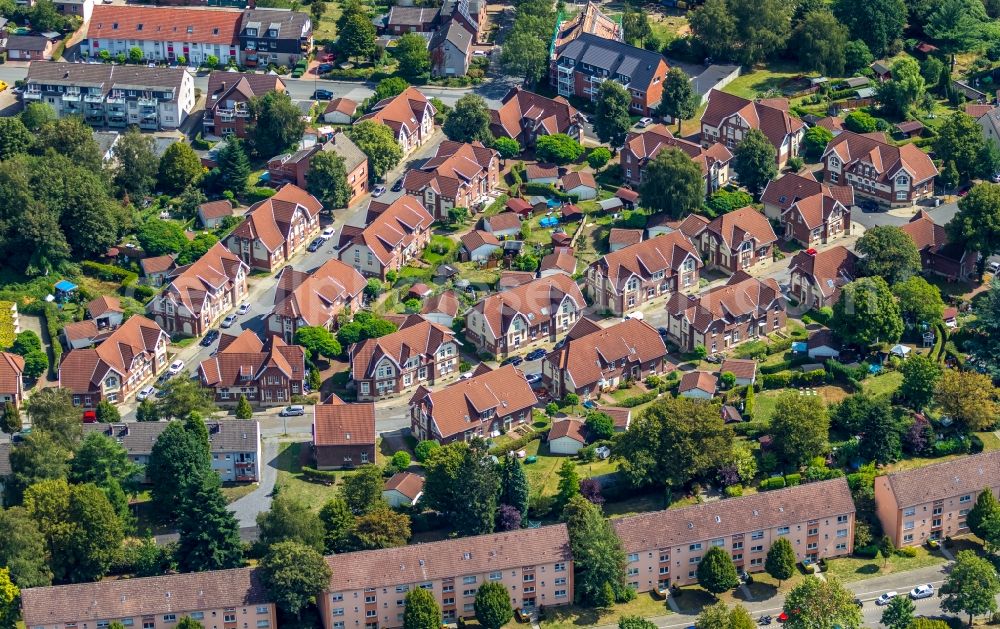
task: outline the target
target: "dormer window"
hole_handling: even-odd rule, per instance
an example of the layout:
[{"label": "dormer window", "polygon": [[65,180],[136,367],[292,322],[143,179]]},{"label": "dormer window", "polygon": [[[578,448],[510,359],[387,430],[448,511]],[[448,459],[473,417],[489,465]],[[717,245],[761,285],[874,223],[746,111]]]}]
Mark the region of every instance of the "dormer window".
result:
[{"label": "dormer window", "polygon": [[187,32],[188,34],[192,34],[194,31],[194,30],[193,26],[188,26],[187,28]]},{"label": "dormer window", "polygon": [[836,157],[831,157],[829,161],[830,166],[833,167],[838,167],[840,166],[840,162],[838,158]]}]

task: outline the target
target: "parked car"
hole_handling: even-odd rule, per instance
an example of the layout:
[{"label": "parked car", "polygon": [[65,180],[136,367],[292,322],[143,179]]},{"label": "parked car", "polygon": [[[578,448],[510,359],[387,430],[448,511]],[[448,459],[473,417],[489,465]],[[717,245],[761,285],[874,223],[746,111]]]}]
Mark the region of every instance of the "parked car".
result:
[{"label": "parked car", "polygon": [[1000,262],[992,262],[987,265],[988,271],[992,274],[997,274],[1000,269]]},{"label": "parked car", "polygon": [[331,91],[323,89],[316,89],[311,97],[315,100],[330,100],[333,98],[333,94]]},{"label": "parked car", "polygon": [[898,592],[894,591],[890,591],[882,594],[875,601],[876,605],[882,606],[886,605],[894,598],[898,596]]},{"label": "parked car", "polygon": [[303,416],[305,412],[304,406],[300,405],[291,405],[286,407],[279,412],[279,415],[283,417],[296,416]]},{"label": "parked car", "polygon": [[378,197],[384,194],[386,191],[385,185],[379,184],[374,187],[372,194],[373,197]]},{"label": "parked car", "polygon": [[399,178],[393,185],[391,189],[393,192],[397,192],[401,190],[403,186],[403,178]]},{"label": "parked car", "polygon": [[333,71],[335,68],[334,64],[330,63],[322,63],[317,66],[317,74],[324,74]]},{"label": "parked car", "polygon": [[182,371],[185,365],[184,361],[180,360],[175,360],[168,366],[167,373],[171,376],[176,375]]},{"label": "parked car", "polygon": [[648,126],[653,123],[652,118],[648,117],[643,117],[638,121],[636,126],[640,128],[644,128]]},{"label": "parked car", "polygon": [[513,356],[507,358],[500,363],[500,366],[505,366],[511,364],[517,366],[523,363],[523,358],[519,356]]},{"label": "parked car", "polygon": [[466,371],[460,375],[459,380],[466,380],[471,378],[473,373],[472,371]]},{"label": "parked car", "polygon": [[320,249],[320,247],[324,244],[325,240],[321,237],[318,237],[312,241],[307,247],[307,251],[311,253],[316,251]]},{"label": "parked car", "polygon": [[537,348],[526,355],[526,360],[531,361],[537,360],[544,357],[547,352],[541,348]]},{"label": "parked car", "polygon": [[590,410],[596,408],[597,404],[592,400],[587,400],[582,403],[582,405],[585,409]]},{"label": "parked car", "polygon": [[212,345],[220,336],[220,332],[216,329],[210,329],[205,335],[200,343],[200,345],[204,347],[208,347]]},{"label": "parked car", "polygon": [[535,373],[527,374],[525,377],[526,382],[530,385],[535,384],[541,382],[542,378],[541,374]]},{"label": "parked car", "polygon": [[250,310],[251,306],[249,302],[242,302],[239,307],[237,311],[237,316],[243,316],[247,314]]},{"label": "parked car", "polygon": [[659,334],[663,337],[667,337],[669,333],[667,328],[665,327],[658,327],[657,330]]},{"label": "parked car", "polygon": [[323,240],[327,240],[333,237],[336,231],[334,226],[330,225],[323,229],[320,236]]},{"label": "parked car", "polygon": [[236,315],[230,314],[225,317],[221,324],[221,328],[228,328],[232,326],[236,321]]},{"label": "parked car", "polygon": [[930,584],[926,584],[924,585],[920,585],[911,590],[909,594],[909,597],[914,600],[932,597],[936,589]]},{"label": "parked car", "polygon": [[136,400],[141,402],[148,398],[155,393],[154,387],[150,386],[146,386],[139,391],[136,396]]},{"label": "parked car", "polygon": [[97,416],[95,410],[88,410],[83,412],[82,419],[82,423],[97,423]]}]

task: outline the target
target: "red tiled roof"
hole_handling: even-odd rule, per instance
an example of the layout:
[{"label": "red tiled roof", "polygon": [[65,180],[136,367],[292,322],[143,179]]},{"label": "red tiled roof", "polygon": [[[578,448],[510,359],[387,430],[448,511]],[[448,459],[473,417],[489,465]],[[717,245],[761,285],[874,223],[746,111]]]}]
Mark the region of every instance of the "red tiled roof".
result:
[{"label": "red tiled roof", "polygon": [[616,190],[615,195],[616,197],[635,203],[638,199],[640,194],[636,191],[628,188],[621,187]]},{"label": "red tiled roof", "polygon": [[218,242],[200,258],[192,264],[176,269],[169,275],[170,283],[164,290],[165,295],[176,298],[187,308],[195,314],[199,314],[209,293],[233,285],[241,268],[245,274],[248,270],[247,265],[235,254],[225,247],[224,243]]},{"label": "red tiled roof", "polygon": [[800,120],[789,115],[788,110],[788,101],[783,99],[769,99],[758,101],[751,101],[735,95],[713,89],[708,94],[708,104],[701,121],[715,127],[719,127],[725,119],[738,113],[752,128],[761,130],[776,148],[781,146],[788,134],[795,133],[804,126]]},{"label": "red tiled roof", "polygon": [[694,390],[700,390],[708,393],[714,395],[717,389],[718,378],[713,374],[702,371],[691,371],[684,374],[681,379],[678,388],[678,393]]},{"label": "red tiled roof", "polygon": [[611,228],[609,232],[608,241],[610,245],[621,245],[625,247],[640,243],[643,239],[643,230],[639,229]]},{"label": "red tiled roof", "polygon": [[506,203],[506,207],[511,210],[519,214],[532,211],[533,206],[522,198],[512,197]]},{"label": "red tiled roof", "polygon": [[952,461],[930,465],[908,471],[892,473],[885,477],[897,503],[897,508],[904,508],[942,499],[951,498],[965,494],[975,494],[987,487],[1000,485],[1000,451],[992,451],[964,457]]},{"label": "red tiled roof", "polygon": [[536,279],[527,283],[487,297],[477,303],[473,309],[481,313],[494,334],[498,338],[505,336],[514,319],[520,317],[525,324],[547,320],[553,317],[565,299],[571,300],[579,310],[587,305],[578,285],[570,276],[563,274],[555,274],[550,276]]},{"label": "red tiled roof", "polygon": [[550,442],[555,439],[566,437],[583,444],[587,443],[584,434],[584,422],[570,419],[564,419],[553,423],[548,436]]},{"label": "red tiled roof", "polygon": [[641,133],[630,132],[626,140],[625,147],[635,155],[641,164],[653,159],[662,151],[669,148],[676,148],[688,155],[700,168],[703,175],[707,175],[713,163],[728,163],[733,157],[732,153],[722,143],[716,143],[705,149],[699,144],[675,137],[664,125],[658,124],[650,127]]},{"label": "red tiled roof", "polygon": [[611,284],[619,294],[632,275],[647,278],[660,271],[664,271],[666,276],[676,274],[685,260],[690,256],[694,259],[696,268],[702,268],[702,262],[695,247],[682,232],[676,231],[657,236],[634,245],[628,246],[606,255],[594,263],[604,269]]},{"label": "red tiled roof", "polygon": [[706,228],[710,232],[714,234],[731,250],[735,251],[741,243],[752,237],[756,242],[756,248],[776,242],[777,237],[769,221],[762,213],[751,206],[743,208],[721,215],[710,222]]},{"label": "red tiled roof", "polygon": [[551,178],[558,178],[558,167],[553,164],[528,164],[525,168],[526,177],[529,181],[538,179]]},{"label": "red tiled roof", "polygon": [[143,271],[146,276],[171,270],[175,265],[175,254],[169,254],[148,258],[144,258],[140,260],[140,265]]},{"label": "red tiled roof", "polygon": [[474,181],[486,178],[492,165],[496,164],[499,158],[497,151],[486,147],[477,141],[469,144],[446,140],[439,146],[435,156],[424,162],[422,166],[408,170],[404,179],[404,186],[408,193],[421,197],[425,189],[429,187],[438,195],[448,199],[456,199],[462,189],[468,189],[470,193],[475,192],[472,188]]},{"label": "red tiled roof", "polygon": [[24,360],[22,356],[7,352],[0,352],[0,392],[7,394],[11,394],[21,390],[21,379],[24,368]]},{"label": "red tiled roof", "polygon": [[871,164],[878,174],[877,181],[881,183],[890,182],[899,170],[905,169],[912,175],[914,186],[936,176],[938,172],[929,156],[911,143],[897,147],[885,141],[884,136],[880,137],[875,134],[861,134],[845,131],[834,138],[828,145],[824,153],[823,160],[831,152],[835,153],[845,166],[849,167],[856,162],[861,161]]},{"label": "red tiled roof", "polygon": [[204,203],[198,206],[199,211],[202,217],[208,220],[215,219],[219,219],[233,215],[234,209],[231,202],[225,198],[221,200],[213,201]]},{"label": "red tiled roof", "polygon": [[420,125],[426,111],[432,118],[436,111],[432,104],[420,91],[413,87],[409,87],[395,97],[379,101],[368,114],[361,117],[357,122],[372,120],[385,124],[392,128],[396,137],[402,128],[407,128],[409,133],[413,133]]},{"label": "red tiled roof", "polygon": [[470,254],[481,246],[492,245],[498,247],[500,246],[500,242],[491,232],[479,230],[474,230],[462,235],[460,239],[462,244]]},{"label": "red tiled roof", "polygon": [[367,282],[361,273],[337,259],[332,258],[308,275],[298,273],[287,267],[280,273],[278,289],[275,294],[275,304],[272,312],[283,316],[302,319],[306,325],[317,326],[324,326],[343,309],[345,305],[355,300],[365,289]]},{"label": "red tiled roof", "polygon": [[837,185],[831,186],[817,182],[810,171],[803,175],[790,173],[769,182],[761,196],[762,203],[776,206],[783,212],[789,208],[797,201],[819,195],[832,197],[848,208],[852,207],[854,200],[853,188],[849,186]]},{"label": "red tiled roof", "polygon": [[411,472],[398,472],[385,482],[384,491],[397,491],[412,501],[416,499],[423,490],[424,482],[424,478]]},{"label": "red tiled roof", "polygon": [[348,98],[335,98],[328,102],[324,113],[328,113],[339,112],[352,117],[356,112],[358,107],[358,103]]},{"label": "red tiled roof", "polygon": [[754,379],[756,375],[757,365],[756,361],[744,359],[727,358],[720,366],[720,373],[732,372],[737,379]]},{"label": "red tiled roof", "polygon": [[576,269],[577,263],[575,256],[564,248],[558,248],[558,250],[543,257],[540,262],[539,271],[542,272],[549,270],[559,270],[569,275],[573,275]]},{"label": "red tiled roof", "polygon": [[271,337],[271,347],[263,351],[257,347],[248,352],[243,342],[246,336],[246,332],[229,343],[214,356],[202,361],[199,368],[203,385],[211,387],[236,387],[247,386],[247,382],[256,382],[270,370],[277,370],[290,381],[302,381],[305,377],[305,353],[302,347],[295,345],[287,345],[280,336]]},{"label": "red tiled roof", "polygon": [[455,293],[449,289],[424,301],[421,314],[441,313],[451,317],[457,316],[460,307],[460,303]]},{"label": "red tiled roof", "polygon": [[121,305],[121,301],[116,297],[102,295],[94,299],[86,304],[86,310],[91,318],[97,318],[104,314],[109,312],[124,313],[124,310]]},{"label": "red tiled roof", "polygon": [[541,136],[567,132],[572,125],[580,116],[577,110],[562,97],[552,99],[515,87],[510,90],[504,98],[499,109],[491,110],[491,124],[495,130],[502,129],[508,138],[518,138],[525,126]]},{"label": "red tiled roof", "polygon": [[570,192],[579,187],[585,187],[597,190],[598,186],[593,174],[588,172],[569,172],[562,179],[562,184],[565,191]]},{"label": "red tiled roof", "polygon": [[314,410],[314,446],[373,445],[376,441],[375,416],[374,403],[356,403],[346,404],[333,395],[328,403],[315,405]]},{"label": "red tiled roof", "polygon": [[300,214],[308,221],[317,216],[322,207],[321,202],[306,191],[293,184],[286,184],[271,197],[257,203],[250,207],[242,222],[231,234],[236,237],[261,242],[269,252],[275,251],[292,238],[293,225],[296,214]]},{"label": "red tiled roof", "polygon": [[153,321],[145,317],[137,315],[131,317],[109,335],[95,349],[74,349],[65,354],[59,368],[59,385],[77,394],[85,394],[98,390],[105,376],[112,371],[118,373],[122,379],[127,379],[133,369],[136,359],[143,355],[151,362],[157,344],[162,338],[164,342],[169,340],[165,332]]},{"label": "red tiled roof", "polygon": [[994,110],[994,106],[989,104],[967,103],[965,105],[965,113],[976,119],[978,119]]},{"label": "red tiled roof", "polygon": [[426,210],[421,201],[409,195],[403,195],[388,205],[372,201],[369,207],[366,226],[352,235],[344,228],[341,233],[341,254],[348,244],[365,245],[382,264],[388,264],[395,248],[405,242],[412,241],[415,233],[428,229],[434,220],[431,214]]},{"label": "red tiled roof", "polygon": [[729,279],[727,284],[709,290],[697,296],[690,296],[675,292],[669,299],[666,308],[669,314],[674,317],[684,317],[696,330],[705,333],[715,320],[730,322],[747,315],[761,315],[777,303],[782,310],[785,306],[784,299],[775,280],[770,278],[762,280],[748,276],[744,273],[737,273]]},{"label": "red tiled roof", "polygon": [[628,319],[603,329],[587,319],[581,319],[572,329],[567,341],[560,349],[549,353],[546,359],[555,369],[565,370],[577,388],[585,388],[602,380],[604,371],[623,361],[645,364],[664,357],[667,352],[663,339],[653,327],[639,319]]},{"label": "red tiled roof", "polygon": [[398,369],[411,358],[417,358],[421,363],[432,362],[434,356],[442,345],[454,341],[454,332],[447,327],[426,320],[418,316],[407,318],[406,324],[395,332],[378,338],[368,339],[351,346],[349,351],[351,358],[351,372],[353,380],[373,379],[375,370],[383,358],[388,358]]},{"label": "red tiled roof", "polygon": [[509,230],[518,230],[521,226],[521,218],[516,212],[502,212],[491,217],[487,217],[482,220],[483,229],[492,233],[493,232]]},{"label": "red tiled roof", "polygon": [[788,266],[791,273],[799,272],[809,277],[819,289],[823,295],[828,297],[834,294],[843,285],[853,280],[856,276],[855,268],[858,257],[844,246],[839,245],[828,249],[811,254],[805,251],[797,252]]},{"label": "red tiled roof", "polygon": [[117,6],[97,5],[93,10],[86,36],[88,39],[187,42],[231,46],[238,45],[238,33],[242,12],[231,10],[172,7],[166,8],[121,5]]}]

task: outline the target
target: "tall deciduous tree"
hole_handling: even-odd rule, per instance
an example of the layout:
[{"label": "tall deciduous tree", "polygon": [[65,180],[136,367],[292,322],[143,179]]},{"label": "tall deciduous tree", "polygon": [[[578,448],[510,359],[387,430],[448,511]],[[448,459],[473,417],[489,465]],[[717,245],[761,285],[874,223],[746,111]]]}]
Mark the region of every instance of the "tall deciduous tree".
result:
[{"label": "tall deciduous tree", "polygon": [[968,431],[985,430],[994,424],[1000,414],[1000,407],[997,402],[997,389],[993,386],[992,379],[987,375],[969,371],[960,371],[949,369],[944,371],[937,384],[934,400],[944,413]]},{"label": "tall deciduous tree", "polygon": [[403,629],[439,629],[441,624],[441,611],[433,594],[426,589],[417,587],[408,592],[405,598],[405,603],[403,619]]},{"label": "tall deciduous tree", "polygon": [[662,116],[669,116],[677,120],[677,129],[680,131],[682,121],[693,117],[697,109],[699,102],[697,97],[694,93],[688,76],[680,68],[672,67],[668,72],[663,82],[663,90],[658,112]]},{"label": "tall deciduous tree", "polygon": [[920,102],[926,87],[924,79],[921,75],[918,63],[910,57],[905,57],[897,60],[892,64],[891,73],[892,78],[878,86],[878,97],[883,109],[889,114],[903,119],[915,105]]},{"label": "tall deciduous tree", "polygon": [[159,400],[158,411],[162,418],[185,418],[192,413],[211,413],[217,410],[215,405],[212,390],[201,386],[199,381],[191,378],[181,377],[170,379],[163,388],[164,396]]},{"label": "tall deciduous tree", "polygon": [[826,10],[816,10],[806,14],[801,23],[796,27],[793,37],[798,55],[805,67],[832,76],[839,76],[844,74],[845,62],[845,50],[849,36],[848,29],[835,18],[832,13]]},{"label": "tall deciduous tree", "polygon": [[344,477],[341,494],[350,510],[353,514],[358,516],[363,515],[382,507],[385,503],[382,496],[383,482],[381,471],[375,464],[362,465],[354,472]]},{"label": "tall deciduous tree", "polygon": [[941,606],[945,611],[968,614],[970,628],[975,616],[997,612],[996,596],[1000,593],[1000,579],[994,566],[987,560],[980,557],[970,550],[964,550],[959,552],[942,588],[944,594]]},{"label": "tall deciduous tree", "polygon": [[500,55],[500,64],[506,74],[517,77],[522,78],[525,84],[534,85],[547,75],[548,69],[548,46],[546,42],[528,31],[515,29],[505,41]]},{"label": "tall deciduous tree", "polygon": [[180,505],[181,514],[178,520],[178,540],[176,554],[178,569],[183,572],[195,572],[240,567],[243,562],[242,545],[239,535],[239,526],[234,515],[227,508],[225,498],[222,493],[220,476],[213,470],[197,472],[186,485],[186,492]]},{"label": "tall deciduous tree", "polygon": [[919,275],[914,275],[903,281],[898,282],[892,287],[892,291],[898,300],[901,312],[908,325],[915,325],[926,324],[932,326],[941,322],[944,305],[939,289]]},{"label": "tall deciduous tree", "polygon": [[319,516],[324,526],[324,552],[328,554],[346,552],[350,547],[350,535],[354,525],[355,518],[344,499],[340,496],[336,496],[325,503],[320,510]]},{"label": "tall deciduous tree", "polygon": [[375,28],[369,16],[363,12],[353,12],[348,15],[344,25],[340,28],[338,44],[348,58],[368,59],[375,54],[376,46],[375,38],[376,34]]},{"label": "tall deciduous tree", "polygon": [[781,0],[732,0],[728,5],[736,25],[736,39],[738,43],[737,58],[742,64],[749,65],[764,61],[784,48],[789,38],[791,26],[791,5]]},{"label": "tall deciduous tree", "polygon": [[456,102],[454,108],[448,115],[443,127],[443,131],[448,138],[454,141],[468,143],[479,141],[488,147],[493,141],[493,137],[490,131],[490,111],[485,101],[481,96],[469,93],[465,95]]},{"label": "tall deciduous tree", "polygon": [[903,0],[837,0],[834,4],[834,12],[837,18],[849,28],[852,37],[859,39],[866,43],[872,54],[880,57],[887,54],[901,36],[906,22],[907,8]]},{"label": "tall deciduous tree", "polygon": [[909,629],[912,623],[915,609],[913,602],[906,596],[897,596],[889,602],[882,614],[880,622],[889,629]]},{"label": "tall deciduous tree", "polygon": [[689,20],[692,31],[697,39],[711,56],[720,59],[731,59],[733,54],[733,43],[736,37],[737,22],[730,10],[726,0],[706,0],[706,2],[689,14]]},{"label": "tall deciduous tree", "polygon": [[371,550],[402,546],[406,545],[411,535],[410,516],[393,511],[384,502],[376,508],[356,518],[351,534],[350,544],[354,550]]},{"label": "tall deciduous tree", "polygon": [[777,177],[776,150],[762,131],[755,129],[751,129],[737,147],[734,156],[734,164],[741,181],[753,195],[757,195],[762,191],[769,181]]},{"label": "tall deciduous tree", "polygon": [[274,544],[260,562],[261,580],[279,607],[287,613],[299,618],[303,609],[310,604],[315,603],[316,599],[329,585],[332,573],[322,554],[312,546],[289,540]]},{"label": "tall deciduous tree", "polygon": [[647,16],[644,12],[634,10],[627,6],[625,12],[622,17],[622,25],[625,41],[633,46],[642,47],[645,42],[650,40],[655,37]]},{"label": "tall deciduous tree", "polygon": [[980,171],[978,163],[986,144],[981,128],[975,119],[960,110],[948,117],[938,131],[938,135],[934,143],[935,156],[945,162],[953,162],[963,181],[978,175]]},{"label": "tall deciduous tree", "polygon": [[716,546],[711,546],[698,563],[697,576],[699,585],[713,594],[719,594],[737,587],[740,583],[735,566],[729,553],[723,548]]},{"label": "tall deciduous tree", "polygon": [[792,578],[794,574],[797,561],[793,547],[786,537],[780,537],[771,545],[766,556],[765,565],[765,569],[768,574],[779,581],[779,588],[782,581]]},{"label": "tall deciduous tree", "polygon": [[972,187],[968,194],[959,200],[957,213],[946,227],[950,239],[982,254],[984,259],[1000,250],[1000,185],[989,183],[982,183]]},{"label": "tall deciduous tree", "polygon": [[[263,95],[252,98],[249,103],[250,116],[251,123],[248,127],[247,136],[250,140],[250,150],[260,157],[269,158],[294,146],[300,141],[305,128],[305,123],[302,119],[302,114],[287,92],[269,91]],[[369,21],[369,27],[374,27]]]},{"label": "tall deciduous tree", "polygon": [[899,391],[901,396],[916,410],[921,410],[932,401],[937,384],[942,374],[942,369],[938,363],[924,356],[916,355],[906,359],[899,369],[904,377]]},{"label": "tall deciduous tree", "polygon": [[621,474],[634,486],[657,486],[678,487],[717,469],[726,462],[731,450],[733,431],[723,423],[717,404],[686,398],[665,398],[656,402],[643,413],[613,446],[613,459],[619,462]]},{"label": "tall deciduous tree", "polygon": [[112,151],[115,158],[114,183],[120,195],[128,195],[134,202],[152,193],[157,181],[160,160],[155,151],[152,136],[143,134],[135,127],[130,127],[113,146]]},{"label": "tall deciduous tree", "polygon": [[402,150],[394,137],[391,129],[384,125],[370,120],[366,120],[353,125],[350,132],[351,140],[368,156],[370,177],[374,180],[384,179],[387,173],[397,165],[402,158]]},{"label": "tall deciduous tree", "polygon": [[854,594],[848,590],[834,577],[828,577],[824,582],[813,576],[808,576],[789,593],[785,600],[783,608],[789,618],[784,626],[790,629],[833,629],[838,626],[842,629],[861,629],[863,622],[861,611],[854,602]]},{"label": "tall deciduous tree", "polygon": [[704,199],[705,191],[705,183],[699,166],[684,152],[674,148],[667,148],[659,153],[646,164],[645,177],[640,187],[640,192],[645,206],[655,212],[665,212],[671,217],[682,218],[700,207]]},{"label": "tall deciduous tree", "polygon": [[5,117],[0,119],[0,160],[5,160],[17,154],[27,153],[32,146],[33,138],[32,134],[19,117]]},{"label": "tall deciduous tree", "polygon": [[619,147],[623,145],[631,125],[631,119],[629,113],[629,107],[631,103],[631,95],[617,81],[604,81],[598,90],[593,121],[594,130],[601,142],[614,147]]},{"label": "tall deciduous tree", "polygon": [[157,256],[180,252],[188,241],[183,230],[178,223],[169,221],[154,217],[147,220],[140,225],[137,231],[136,236],[145,253],[152,256]]},{"label": "tall deciduous tree", "polygon": [[6,567],[0,568],[0,629],[16,629],[20,609],[18,604],[20,595],[20,590],[17,585],[13,582],[10,572]]},{"label": "tall deciduous tree", "polygon": [[800,465],[815,457],[825,454],[828,450],[829,416],[824,402],[819,396],[801,396],[795,391],[790,391],[783,394],[777,399],[771,421],[771,433],[775,450],[783,461],[793,465]]},{"label": "tall deciduous tree", "polygon": [[27,436],[17,448],[13,448],[10,453],[10,464],[12,472],[5,487],[4,498],[8,505],[19,504],[25,490],[29,487],[43,480],[65,478],[68,470],[68,463],[73,451],[65,447],[48,432],[36,430]]},{"label": "tall deciduous tree", "polygon": [[561,165],[572,163],[580,159],[584,152],[582,145],[575,139],[565,134],[560,134],[545,135],[538,138],[536,142],[536,154],[542,160],[552,162]]},{"label": "tall deciduous tree", "polygon": [[[579,600],[587,605],[605,607],[616,600],[623,600],[627,595],[627,587],[624,580],[626,565],[626,556],[620,540],[609,523],[603,516],[600,508],[581,496],[577,496],[570,500],[563,513],[563,518],[567,524],[571,550],[576,570],[575,587]],[[607,589],[611,590],[611,601],[607,595]]]},{"label": "tall deciduous tree", "polygon": [[902,455],[902,434],[908,427],[894,412],[874,414],[866,425],[859,444],[858,452],[860,457],[865,461],[874,461],[879,464],[886,464],[900,459]]},{"label": "tall deciduous tree", "polygon": [[399,38],[392,53],[399,63],[398,70],[403,77],[412,80],[416,79],[429,72],[431,61],[426,39],[418,33],[406,33]]},{"label": "tall deciduous tree", "polygon": [[203,171],[203,167],[198,156],[186,142],[175,142],[167,148],[160,160],[158,171],[158,179],[160,186],[166,192],[175,194],[181,192],[190,185],[196,185]]},{"label": "tall deciduous tree", "polygon": [[312,157],[306,177],[307,190],[321,202],[326,209],[331,210],[347,207],[352,195],[352,190],[348,181],[348,177],[344,158],[333,151],[320,151]]},{"label": "tall deciduous tree", "polygon": [[877,342],[892,343],[898,340],[903,330],[903,324],[900,314],[899,307],[883,277],[865,277],[843,286],[841,298],[833,305],[833,317],[830,324],[836,335],[850,343],[867,346]]},{"label": "tall deciduous tree", "polygon": [[474,603],[476,618],[480,625],[488,629],[499,629],[513,618],[513,610],[511,606],[509,593],[504,585],[499,582],[489,582],[480,586],[476,592]]},{"label": "tall deciduous tree", "polygon": [[304,503],[284,494],[279,494],[272,502],[269,510],[257,515],[258,541],[262,549],[274,548],[282,542],[292,541],[322,552],[324,547],[324,525],[319,516]]},{"label": "tall deciduous tree", "polygon": [[[721,601],[713,605],[705,607],[696,619],[694,625],[695,629],[755,629],[756,624],[746,609],[740,604],[730,609],[725,603]],[[653,627],[657,627],[654,623],[650,623]]]},{"label": "tall deciduous tree", "polygon": [[314,363],[322,356],[331,359],[341,354],[343,350],[341,345],[335,336],[326,328],[319,326],[302,326],[297,329],[295,335],[295,342],[307,351],[310,361]]},{"label": "tall deciduous tree", "polygon": [[426,474],[424,502],[430,508],[439,511],[457,532],[463,535],[472,535],[493,532],[498,504],[499,480],[495,465],[491,461],[485,443],[478,439],[469,443],[451,443],[435,451],[425,463]]},{"label": "tall deciduous tree", "polygon": [[37,524],[23,507],[13,507],[5,510],[0,509],[0,530],[4,531],[4,535],[0,536],[0,564],[10,570],[11,578],[17,586],[24,589],[51,585],[53,575],[46,562],[46,541]]}]

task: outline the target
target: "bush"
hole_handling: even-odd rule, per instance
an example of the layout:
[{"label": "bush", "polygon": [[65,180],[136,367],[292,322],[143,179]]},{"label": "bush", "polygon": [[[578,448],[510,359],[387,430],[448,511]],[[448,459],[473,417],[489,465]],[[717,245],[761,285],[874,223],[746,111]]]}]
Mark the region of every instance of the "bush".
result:
[{"label": "bush", "polygon": [[900,556],[911,558],[915,558],[918,553],[917,549],[914,547],[904,547],[896,550],[896,554]]},{"label": "bush", "polygon": [[495,446],[489,450],[490,454],[499,457],[522,449],[532,442],[541,438],[541,436],[547,432],[549,428],[535,429],[531,432],[524,435],[506,444]]},{"label": "bush", "polygon": [[972,434],[970,438],[970,453],[973,454],[981,453],[984,448],[984,444],[981,438],[977,435]]},{"label": "bush", "polygon": [[655,400],[659,396],[659,391],[655,390],[640,395],[627,398],[621,401],[618,405],[627,408],[632,408]]},{"label": "bush", "polygon": [[265,187],[251,187],[246,191],[245,196],[249,205],[269,198],[276,194],[276,189]]},{"label": "bush", "polygon": [[759,360],[765,358],[768,354],[767,342],[763,341],[757,340],[745,343],[738,347],[734,353],[737,358],[744,359],[755,359]]},{"label": "bush", "polygon": [[0,301],[0,349],[7,349],[14,343],[15,336],[12,309],[14,306],[14,302],[4,301]]},{"label": "bush", "polygon": [[324,471],[315,469],[311,467],[303,466],[302,469],[303,476],[308,480],[325,484],[331,485],[336,482],[336,473],[332,471]]},{"label": "bush", "polygon": [[91,261],[84,261],[79,264],[84,275],[106,281],[110,281],[117,282],[126,287],[137,281],[138,277],[136,273],[113,265],[104,264]]},{"label": "bush", "polygon": [[150,286],[139,284],[132,287],[133,294],[133,298],[140,302],[145,303],[154,297],[157,293],[156,289]]},{"label": "bush", "polygon": [[538,195],[550,197],[563,201],[574,203],[579,202],[579,196],[566,193],[555,188],[554,185],[535,182],[527,182],[522,185],[525,195]]},{"label": "bush", "polygon": [[735,485],[727,486],[724,490],[726,497],[738,497],[743,495],[743,489],[742,485],[737,484]]},{"label": "bush", "polygon": [[781,489],[786,486],[785,477],[773,477],[762,480],[758,488],[762,491]]},{"label": "bush", "polygon": [[791,487],[799,485],[801,481],[801,475],[798,473],[793,473],[785,476],[784,478],[785,486],[787,487]]},{"label": "bush", "polygon": [[427,460],[433,452],[441,447],[438,442],[431,440],[425,440],[418,442],[414,449],[414,450],[417,461],[423,463],[427,461]]},{"label": "bush", "polygon": [[50,376],[54,379],[58,376],[58,370],[63,350],[59,337],[60,330],[59,323],[59,314],[58,307],[53,303],[50,302],[45,304],[44,313],[46,327],[51,340],[52,358],[49,367]]}]

